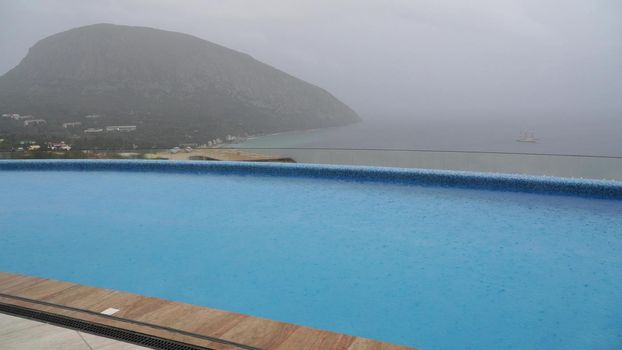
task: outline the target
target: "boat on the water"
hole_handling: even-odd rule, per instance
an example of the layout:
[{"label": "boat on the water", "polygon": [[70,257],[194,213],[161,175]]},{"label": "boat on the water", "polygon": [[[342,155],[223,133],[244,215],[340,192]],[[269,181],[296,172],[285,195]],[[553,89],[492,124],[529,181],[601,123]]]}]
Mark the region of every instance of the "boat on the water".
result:
[{"label": "boat on the water", "polygon": [[533,143],[537,142],[538,138],[535,137],[533,131],[523,131],[520,136],[516,141],[519,142],[524,142]]}]

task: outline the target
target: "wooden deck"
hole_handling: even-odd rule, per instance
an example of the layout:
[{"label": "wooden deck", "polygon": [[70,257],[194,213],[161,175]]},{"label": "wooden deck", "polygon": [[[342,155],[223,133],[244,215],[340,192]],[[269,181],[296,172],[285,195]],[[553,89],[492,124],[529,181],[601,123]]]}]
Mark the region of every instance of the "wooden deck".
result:
[{"label": "wooden deck", "polygon": [[[384,343],[362,338],[219,310],[106,289],[53,280],[0,272],[0,303],[14,305],[120,328],[217,350],[261,349],[266,350],[328,350],[332,349],[355,350],[406,350],[411,348]],[[99,313],[109,308],[121,310],[111,316],[107,316]]]}]

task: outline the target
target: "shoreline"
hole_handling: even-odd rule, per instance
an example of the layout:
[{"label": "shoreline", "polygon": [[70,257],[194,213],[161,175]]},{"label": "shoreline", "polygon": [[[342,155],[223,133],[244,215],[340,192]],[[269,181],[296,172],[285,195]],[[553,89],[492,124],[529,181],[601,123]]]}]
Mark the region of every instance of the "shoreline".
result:
[{"label": "shoreline", "polygon": [[[363,123],[363,120],[361,120],[356,122],[348,124],[343,125],[326,127],[322,128],[315,128],[298,130],[286,131],[279,132],[267,134],[257,135],[253,135],[246,138],[243,142],[227,144],[220,144],[219,146],[227,145],[228,147],[235,148],[238,146],[244,147],[248,141],[259,141],[268,138],[278,136],[286,136],[291,135],[291,136],[307,134],[314,132],[334,130],[340,128],[349,127]],[[254,148],[252,147],[246,147],[249,148]],[[281,148],[277,146],[276,148]]]}]

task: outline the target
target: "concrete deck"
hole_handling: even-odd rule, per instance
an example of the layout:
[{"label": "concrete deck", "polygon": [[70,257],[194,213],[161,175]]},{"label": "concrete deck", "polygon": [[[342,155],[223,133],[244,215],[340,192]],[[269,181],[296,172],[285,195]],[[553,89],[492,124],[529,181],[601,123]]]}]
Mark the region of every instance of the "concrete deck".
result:
[{"label": "concrete deck", "polygon": [[7,350],[116,350],[147,350],[147,348],[131,344],[121,342],[107,338],[51,325],[27,319],[7,315],[0,313],[0,349]]}]

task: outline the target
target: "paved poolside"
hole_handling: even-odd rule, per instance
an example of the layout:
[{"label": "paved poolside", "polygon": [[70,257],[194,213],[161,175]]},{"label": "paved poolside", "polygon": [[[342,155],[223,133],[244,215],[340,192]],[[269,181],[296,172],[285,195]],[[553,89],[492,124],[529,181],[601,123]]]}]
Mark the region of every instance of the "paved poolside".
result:
[{"label": "paved poolside", "polygon": [[111,339],[73,330],[55,326],[44,323],[0,313],[0,349],[7,350],[52,350],[56,349],[69,350],[135,350],[148,349],[135,345],[121,342]]}]

